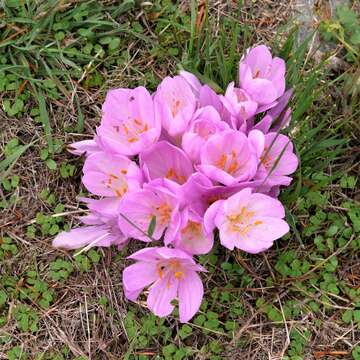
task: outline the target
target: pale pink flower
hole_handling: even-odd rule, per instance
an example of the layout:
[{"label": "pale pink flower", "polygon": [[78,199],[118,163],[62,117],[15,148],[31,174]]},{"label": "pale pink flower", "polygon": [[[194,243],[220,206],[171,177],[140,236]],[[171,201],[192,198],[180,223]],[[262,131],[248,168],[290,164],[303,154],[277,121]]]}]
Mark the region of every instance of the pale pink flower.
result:
[{"label": "pale pink flower", "polygon": [[89,249],[95,246],[102,247],[108,247],[112,245],[117,245],[118,249],[120,250],[127,244],[128,240],[120,230],[117,225],[117,221],[119,201],[119,198],[109,198],[98,200],[82,198],[82,200],[86,202],[91,213],[81,218],[81,220],[86,226],[73,229],[68,232],[60,232],[54,239],[52,245],[55,247],[62,248],[70,250],[85,247]]},{"label": "pale pink flower", "polygon": [[265,135],[265,143],[264,150],[260,158],[260,163],[255,178],[262,181],[262,186],[269,187],[282,185],[286,186],[290,185],[292,178],[288,176],[296,171],[298,164],[298,159],[293,150],[293,145],[288,137],[284,135],[272,132]]},{"label": "pale pink flower", "polygon": [[179,201],[176,195],[164,187],[157,187],[152,187],[128,193],[123,197],[119,207],[119,214],[118,225],[122,232],[128,237],[148,242],[152,239],[147,235],[150,224],[153,218],[155,218],[155,226],[152,238],[156,240],[160,240],[166,228],[165,238],[164,240],[166,244],[172,242],[182,223],[183,222],[179,207]]},{"label": "pale pink flower", "polygon": [[234,82],[231,82],[227,88],[224,96],[221,96],[221,100],[223,104],[226,109],[230,114],[232,128],[237,129],[246,130],[246,121],[250,118],[254,116],[259,105],[242,89],[235,87]]},{"label": "pale pink flower", "polygon": [[147,150],[142,153],[139,158],[141,167],[142,168],[146,178],[149,181],[161,178],[167,179],[181,185],[186,182],[188,178],[194,171],[192,164],[190,160],[184,151],[166,141],[160,141]]},{"label": "pale pink flower", "polygon": [[268,48],[264,44],[250,49],[245,57],[240,61],[239,74],[240,87],[246,91],[259,105],[267,105],[272,103],[284,93],[285,89],[285,63],[283,59],[276,57],[273,58]]},{"label": "pale pink flower", "polygon": [[161,122],[163,128],[172,139],[176,142],[186,130],[197,106],[197,101],[191,87],[183,77],[179,76],[164,78],[158,87],[154,98],[156,114],[156,118]]},{"label": "pale pink flower", "polygon": [[190,127],[189,130],[184,133],[182,139],[182,147],[185,152],[194,163],[200,163],[200,156],[201,148],[211,135],[220,132],[224,130],[230,129],[226,122],[222,121],[219,114],[214,107],[210,106],[205,106],[207,107],[200,108],[195,114]]},{"label": "pale pink flower", "polygon": [[101,125],[97,129],[97,133],[100,139],[102,147],[106,150],[115,154],[131,155],[135,155],[146,149],[157,141],[160,135],[161,129],[160,121],[155,118],[154,105],[152,97],[144,87],[138,87],[134,89],[117,89],[109,91],[102,108],[103,114]]},{"label": "pale pink flower", "polygon": [[206,254],[212,249],[214,240],[213,232],[206,232],[203,223],[203,218],[195,212],[187,209],[184,210],[185,216],[183,216],[183,223],[175,238],[171,243],[177,248],[185,251],[190,254]]},{"label": "pale pink flower", "polygon": [[258,193],[252,193],[251,189],[246,188],[225,200],[221,200],[214,203],[207,211],[204,218],[204,222],[206,231],[212,231],[216,226],[219,230],[220,240],[221,244],[231,250],[237,248],[250,253],[259,253],[271,247],[274,241],[286,234],[289,230],[289,226],[283,219],[285,216],[285,211],[280,201],[266,195]]},{"label": "pale pink flower", "polygon": [[84,174],[82,181],[86,188],[95,195],[111,197],[121,197],[129,190],[136,189],[140,187],[142,183],[142,174],[138,166],[126,156],[120,155],[113,155],[103,152],[96,152],[86,158],[83,169]]},{"label": "pale pink flower", "polygon": [[240,131],[228,130],[211,136],[201,149],[201,163],[197,168],[203,173],[211,179],[225,185],[233,185],[242,181],[248,181],[252,179],[256,173],[258,162],[264,146],[264,135],[259,131],[255,130],[250,133],[248,137]]},{"label": "pale pink flower", "polygon": [[177,299],[179,308],[180,322],[187,322],[193,317],[200,307],[203,296],[203,284],[197,272],[201,272],[206,271],[203,267],[195,263],[192,257],[186,253],[178,249],[172,249],[164,247],[156,247],[143,249],[128,257],[138,262],[125,268],[123,274],[123,284],[126,297],[130,300],[135,301],[144,288],[149,288],[149,293],[147,299],[147,306],[154,314],[160,317],[164,317],[170,315],[174,309],[173,300]]}]

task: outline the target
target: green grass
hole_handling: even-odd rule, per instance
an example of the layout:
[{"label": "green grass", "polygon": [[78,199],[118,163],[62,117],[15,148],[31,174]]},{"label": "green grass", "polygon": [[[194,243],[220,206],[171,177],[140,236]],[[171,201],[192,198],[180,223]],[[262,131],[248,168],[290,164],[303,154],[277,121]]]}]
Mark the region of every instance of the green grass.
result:
[{"label": "green grass", "polygon": [[[223,6],[219,23],[216,10],[205,1],[203,21],[198,22],[198,4],[193,0],[185,8],[164,0],[141,6],[131,0],[118,4],[114,2],[84,1],[66,4],[56,1],[39,2],[7,0],[2,10],[0,38],[0,86],[2,106],[0,163],[0,357],[11,359],[61,360],[68,359],[242,359],[249,355],[259,359],[270,356],[290,360],[297,360],[320,356],[323,360],[338,352],[345,359],[360,360],[360,290],[359,283],[360,215],[358,174],[359,94],[358,74],[358,50],[351,51],[340,41],[335,55],[350,62],[345,70],[333,69],[326,54],[321,62],[315,63],[308,55],[308,40],[297,46],[297,27],[283,25],[268,44],[287,61],[287,83],[294,88],[292,124],[287,131],[294,141],[301,163],[292,185],[280,195],[287,208],[287,218],[292,231],[265,254],[256,256],[237,252],[229,252],[219,245],[209,254],[198,259],[210,271],[204,278],[206,293],[200,311],[189,324],[178,324],[176,313],[166,319],[157,319],[143,305],[126,302],[122,294],[121,271],[132,248],[119,253],[116,249],[91,250],[78,256],[50,248],[51,240],[58,232],[77,224],[76,216],[81,215],[76,198],[83,190],[80,186],[82,161],[66,153],[65,145],[90,135],[99,120],[99,110],[106,91],[111,87],[144,85],[153,90],[163,77],[184,68],[197,74],[201,80],[220,92],[237,76],[237,63],[246,48],[260,41],[256,25],[262,17],[262,7],[239,3],[232,8]],[[342,27],[350,28],[346,15]],[[344,38],[347,43],[353,34],[349,32]],[[339,40],[336,36],[326,40]]]}]

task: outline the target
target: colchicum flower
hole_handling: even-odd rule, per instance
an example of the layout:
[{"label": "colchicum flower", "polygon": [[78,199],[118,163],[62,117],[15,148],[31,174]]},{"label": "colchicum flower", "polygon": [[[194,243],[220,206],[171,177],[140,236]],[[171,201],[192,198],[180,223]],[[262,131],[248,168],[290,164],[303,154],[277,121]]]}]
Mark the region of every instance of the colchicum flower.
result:
[{"label": "colchicum flower", "polygon": [[254,130],[253,135],[249,134],[249,138],[241,132],[233,130],[228,130],[211,136],[201,150],[201,164],[197,166],[199,170],[211,179],[225,185],[233,185],[242,181],[248,181],[252,179],[257,171],[258,159],[258,152],[250,138],[256,135],[257,146],[263,147],[263,134]]},{"label": "colchicum flower", "polygon": [[161,124],[155,117],[153,98],[144,87],[139,87],[134,89],[118,89],[109,91],[102,109],[103,113],[103,117],[101,125],[97,129],[97,133],[100,139],[102,147],[106,150],[115,154],[131,155],[135,155],[146,149],[157,141],[160,135],[161,129]]},{"label": "colchicum flower", "polygon": [[142,182],[142,175],[140,170],[136,163],[132,161],[127,157],[120,155],[113,155],[103,152],[97,152],[88,156],[85,162],[83,170],[84,174],[82,181],[86,188],[95,195],[111,197],[122,197],[127,191],[139,188]]},{"label": "colchicum flower", "polygon": [[158,87],[154,100],[155,102],[156,116],[161,122],[163,128],[172,139],[176,142],[186,130],[191,119],[196,109],[197,105],[195,96],[190,86],[184,78],[180,76],[173,77],[166,77]]},{"label": "colchicum flower", "polygon": [[289,231],[289,226],[283,219],[285,216],[285,211],[280,201],[266,195],[252,192],[252,189],[247,188],[240,191],[226,200],[220,200],[211,205],[205,214],[204,219],[206,231],[212,231],[216,226],[219,230],[220,241],[222,245],[231,250],[237,248],[250,253],[258,253],[270,248],[273,244],[274,240],[278,239],[284,235]]},{"label": "colchicum flower", "polygon": [[179,308],[180,322],[184,323],[189,321],[199,309],[203,296],[203,284],[197,272],[201,272],[206,271],[203,267],[195,263],[191,256],[179,249],[172,249],[164,247],[145,248],[128,257],[138,262],[125,268],[123,274],[123,283],[126,297],[130,300],[135,301],[145,287],[149,287],[149,293],[147,299],[147,306],[153,313],[160,317],[167,316],[171,314],[174,308],[172,301],[177,299]]},{"label": "colchicum flower", "polygon": [[230,250],[237,249],[251,253],[263,252],[289,231],[284,208],[277,198],[282,186],[288,186],[298,165],[298,160],[289,137],[279,133],[291,120],[291,110],[288,106],[293,89],[285,90],[285,61],[272,55],[266,46],[260,45],[249,50],[239,63],[239,83],[230,82],[223,96],[217,93],[213,84],[202,84],[194,74],[182,70],[178,76],[164,78],[152,95],[143,87],[109,90],[103,105],[101,122],[93,138],[76,142],[69,146],[69,152],[85,157],[82,183],[95,198],[83,198],[89,211],[87,215],[80,218],[83,226],[58,234],[53,241],[54,246],[72,250],[80,247],[84,251],[94,246],[116,246],[120,250],[130,241],[138,240],[148,243],[154,241],[161,242],[160,246],[144,248],[129,257],[137,262],[127,267],[123,273],[124,293],[128,299],[135,301],[143,290],[147,290],[147,306],[157,316],[168,316],[178,302],[181,323],[189,321],[199,309],[203,295],[203,286],[198,273],[206,270],[194,261],[193,256],[211,252],[219,233],[220,244]]},{"label": "colchicum flower", "polygon": [[112,245],[116,245],[119,251],[127,244],[128,239],[121,231],[117,225],[117,218],[119,202],[119,198],[107,198],[99,200],[89,199],[84,198],[80,200],[85,201],[91,213],[81,218],[82,223],[86,225],[78,228],[73,229],[68,232],[63,231],[56,236],[52,244],[53,246],[70,250],[73,249],[77,249],[86,246],[87,250],[94,246],[105,247],[109,247]]},{"label": "colchicum flower", "polygon": [[273,58],[268,48],[264,44],[251,49],[244,58],[240,61],[239,74],[240,87],[246,91],[259,105],[267,105],[272,103],[284,93],[285,89],[285,64],[284,60],[277,57]]}]

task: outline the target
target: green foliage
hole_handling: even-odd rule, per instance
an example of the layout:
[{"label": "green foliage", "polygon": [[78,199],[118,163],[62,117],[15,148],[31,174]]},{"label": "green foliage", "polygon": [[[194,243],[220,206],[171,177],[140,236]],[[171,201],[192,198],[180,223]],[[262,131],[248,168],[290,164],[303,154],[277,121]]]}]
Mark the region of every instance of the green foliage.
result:
[{"label": "green foliage", "polygon": [[71,262],[58,258],[56,260],[50,263],[49,267],[50,271],[49,270],[48,276],[54,281],[63,281],[67,279],[73,271],[73,266]]},{"label": "green foliage", "polygon": [[7,356],[8,360],[24,360],[28,359],[28,356],[24,351],[21,346],[16,346],[7,352]]},{"label": "green foliage", "polygon": [[16,244],[14,244],[12,239],[9,237],[2,237],[4,238],[0,238],[0,260],[3,259],[5,259],[14,256],[18,253],[18,249]]},{"label": "green foliage", "polygon": [[80,254],[75,257],[75,261],[76,265],[80,272],[88,272],[91,268],[91,266],[96,264],[100,262],[101,257],[100,252],[93,249],[92,249],[85,254]]},{"label": "green foliage", "polygon": [[18,304],[14,309],[13,315],[17,322],[17,327],[18,327],[20,331],[33,333],[37,331],[38,329],[38,324],[39,318],[35,310],[34,310],[30,307],[24,304]]},{"label": "green foliage", "polygon": [[359,57],[360,43],[360,22],[358,17],[355,11],[351,9],[346,5],[339,5],[337,8],[336,15],[336,19],[325,20],[321,22],[320,30],[324,37],[328,41],[332,40],[343,44],[347,51],[347,59],[350,61],[355,61]]}]

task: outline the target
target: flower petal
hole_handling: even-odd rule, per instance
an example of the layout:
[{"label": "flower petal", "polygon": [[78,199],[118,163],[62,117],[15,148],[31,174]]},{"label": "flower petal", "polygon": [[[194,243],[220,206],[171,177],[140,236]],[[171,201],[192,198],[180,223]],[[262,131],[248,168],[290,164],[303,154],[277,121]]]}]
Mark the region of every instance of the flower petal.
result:
[{"label": "flower petal", "polygon": [[179,303],[179,308],[180,322],[184,323],[189,321],[195,314],[199,310],[203,296],[204,291],[202,282],[199,276],[196,272],[189,271],[184,279],[180,280],[179,285],[178,293]]},{"label": "flower petal", "polygon": [[162,317],[167,316],[173,311],[174,307],[170,302],[175,299],[177,295],[179,280],[172,278],[170,274],[169,274],[163,278],[164,279],[159,280],[150,288],[149,293],[147,300],[147,305],[150,310],[157,316]]},{"label": "flower petal", "polygon": [[159,275],[157,271],[156,264],[155,262],[146,262],[140,261],[136,263],[129,266],[124,269],[123,274],[123,284],[127,291],[133,292],[138,290],[143,289],[154,282],[159,279]]}]

